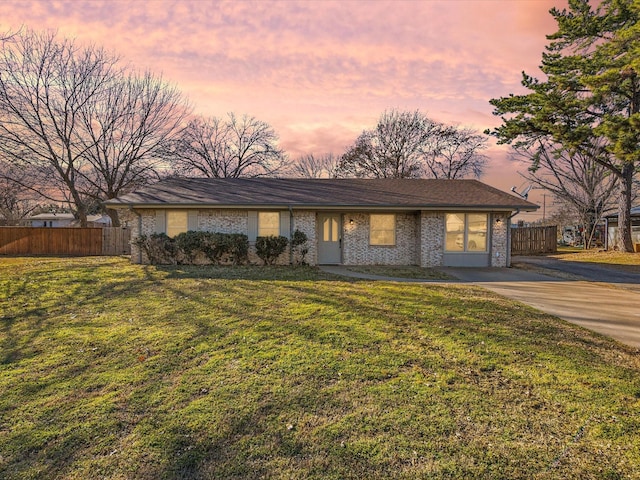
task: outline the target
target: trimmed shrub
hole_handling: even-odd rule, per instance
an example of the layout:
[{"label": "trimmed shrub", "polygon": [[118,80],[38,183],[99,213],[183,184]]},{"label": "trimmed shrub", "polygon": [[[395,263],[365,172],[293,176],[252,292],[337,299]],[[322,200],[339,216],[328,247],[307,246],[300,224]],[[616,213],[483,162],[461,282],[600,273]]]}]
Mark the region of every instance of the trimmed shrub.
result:
[{"label": "trimmed shrub", "polygon": [[273,265],[276,260],[285,250],[289,242],[287,238],[283,236],[264,236],[262,237],[257,237],[256,242],[256,253],[258,257],[262,259],[265,265]]},{"label": "trimmed shrub", "polygon": [[155,233],[148,236],[146,235],[142,235],[134,239],[133,243],[143,250],[151,264],[177,264],[176,257],[177,249],[175,240],[162,233]]},{"label": "trimmed shrub", "polygon": [[305,257],[308,253],[309,249],[307,242],[308,238],[306,234],[300,230],[296,229],[293,233],[291,241],[291,248],[299,253],[300,257],[300,264],[305,265],[306,263]]},{"label": "trimmed shrub", "polygon": [[226,259],[235,265],[243,264],[248,261],[249,242],[247,236],[243,234],[208,233],[202,246],[202,249],[206,256],[215,264],[220,264]]},{"label": "trimmed shrub", "polygon": [[221,263],[222,258],[227,248],[224,234],[216,233],[208,233],[203,238],[200,247],[201,250],[212,263],[217,265]]},{"label": "trimmed shrub", "polygon": [[244,264],[248,262],[249,245],[248,236],[244,234],[227,234],[228,240],[228,252],[234,265]]},{"label": "trimmed shrub", "polygon": [[184,262],[177,261],[180,263],[193,264],[195,259],[200,252],[203,252],[203,246],[206,242],[207,232],[191,231],[183,232],[177,235],[174,239],[177,250],[182,253]]},{"label": "trimmed shrub", "polygon": [[216,265],[226,262],[230,262],[236,265],[247,263],[249,247],[248,237],[243,234],[229,234],[194,231],[179,233],[175,238],[171,238],[164,234],[153,234],[149,236],[144,235],[135,239],[133,243],[141,248],[146,254],[151,264],[194,264],[199,255],[203,255]]}]

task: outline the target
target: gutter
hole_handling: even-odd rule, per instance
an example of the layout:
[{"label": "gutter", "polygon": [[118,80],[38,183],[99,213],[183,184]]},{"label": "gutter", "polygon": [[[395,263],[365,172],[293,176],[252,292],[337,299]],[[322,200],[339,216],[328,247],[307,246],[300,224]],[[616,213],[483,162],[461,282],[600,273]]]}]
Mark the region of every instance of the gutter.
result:
[{"label": "gutter", "polygon": [[309,210],[362,212],[377,211],[393,211],[400,212],[423,211],[476,211],[480,212],[493,211],[511,211],[516,210],[516,214],[521,211],[535,211],[540,207],[536,205],[529,206],[508,204],[457,205],[449,204],[371,204],[349,203],[317,203],[301,204],[279,203],[241,203],[235,204],[219,203],[165,203],[161,202],[151,203],[112,203],[104,202],[112,208],[136,207],[142,209],[227,209],[232,210],[245,209],[254,210],[258,209],[271,210]]}]

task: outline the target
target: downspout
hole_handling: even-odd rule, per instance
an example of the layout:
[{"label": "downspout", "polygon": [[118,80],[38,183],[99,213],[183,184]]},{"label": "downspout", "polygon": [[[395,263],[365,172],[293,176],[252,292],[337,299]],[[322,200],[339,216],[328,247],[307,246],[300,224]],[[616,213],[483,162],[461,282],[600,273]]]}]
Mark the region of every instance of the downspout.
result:
[{"label": "downspout", "polygon": [[[129,211],[136,215],[138,218],[138,236],[142,236],[142,218],[141,214],[134,209],[132,205],[128,205],[128,207]],[[142,265],[142,250],[139,246],[138,249],[138,259],[137,263]]]},{"label": "downspout", "polygon": [[290,220],[289,225],[289,242],[290,248],[289,246],[290,265],[293,265],[293,257],[294,253],[293,251],[293,247],[291,243],[293,238],[293,210],[291,205],[289,205]]}]

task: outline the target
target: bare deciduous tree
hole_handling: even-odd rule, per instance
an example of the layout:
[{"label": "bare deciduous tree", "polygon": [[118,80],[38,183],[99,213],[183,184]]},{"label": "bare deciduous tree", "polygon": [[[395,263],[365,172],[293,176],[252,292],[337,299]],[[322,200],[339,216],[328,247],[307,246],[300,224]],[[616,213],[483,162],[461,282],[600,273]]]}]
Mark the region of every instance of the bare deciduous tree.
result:
[{"label": "bare deciduous tree", "polygon": [[471,175],[479,177],[487,160],[479,151],[486,148],[486,138],[473,130],[448,126],[430,119],[420,112],[402,112],[394,110],[383,113],[375,129],[364,131],[340,159],[337,171],[338,176],[345,177],[403,178],[420,177],[445,178],[459,178]]},{"label": "bare deciduous tree", "polygon": [[116,59],[100,49],[92,47],[81,49],[69,40],[58,41],[53,33],[39,34],[26,30],[3,42],[0,58],[0,151],[15,165],[41,166],[49,170],[63,183],[72,199],[78,217],[82,225],[86,225],[87,210],[77,183],[82,171],[88,167],[84,156],[84,148],[78,145],[78,140],[82,109],[97,95],[105,90],[116,71]]},{"label": "bare deciduous tree", "polygon": [[470,128],[447,127],[443,126],[436,136],[434,148],[426,149],[424,160],[425,177],[452,179],[474,177],[479,179],[489,158],[480,152],[487,148],[487,137]]},{"label": "bare deciduous tree", "polygon": [[312,153],[300,157],[294,161],[290,168],[292,176],[303,178],[335,178],[338,161],[339,159],[331,153],[325,154],[317,156]]},{"label": "bare deciduous tree", "polygon": [[18,225],[20,221],[32,213],[39,205],[38,201],[40,198],[37,194],[35,188],[26,188],[22,185],[29,184],[34,178],[23,170],[18,171],[10,164],[0,161],[0,218],[5,225]]},{"label": "bare deciduous tree", "polygon": [[237,118],[234,113],[229,113],[226,119],[214,117],[206,119],[200,118],[192,120],[183,130],[178,141],[174,145],[169,155],[173,156],[177,173],[183,175],[192,175],[216,178],[256,177],[277,175],[285,163],[284,151],[277,146],[278,137],[273,128],[266,123],[248,115]]},{"label": "bare deciduous tree", "polygon": [[337,170],[340,177],[407,178],[421,176],[425,147],[441,127],[418,111],[412,112],[402,112],[393,109],[382,114],[375,129],[364,131],[341,157]]},{"label": "bare deciduous tree", "polygon": [[558,144],[551,143],[548,139],[540,138],[535,145],[522,145],[514,147],[515,155],[528,160],[531,164],[528,173],[522,176],[534,185],[551,193],[560,203],[565,204],[585,228],[585,247],[589,248],[598,224],[607,213],[616,208],[617,177],[611,174],[608,169],[596,161],[594,157],[600,149],[590,152],[586,150],[569,151]]},{"label": "bare deciduous tree", "polygon": [[[167,143],[176,135],[187,112],[185,102],[177,89],[166,84],[160,79],[147,72],[144,76],[130,74],[126,77],[115,79],[112,85],[81,109],[82,134],[77,138],[89,168],[78,173],[83,177],[84,193],[87,197],[97,200],[111,199],[145,184],[157,177],[162,169],[167,168],[161,155]],[[117,211],[108,209],[113,225],[119,226]]]},{"label": "bare deciduous tree", "polygon": [[[82,225],[86,225],[87,214],[96,209],[100,200],[112,198],[141,184],[158,172],[161,146],[178,131],[186,108],[178,91],[148,73],[141,77],[125,73],[117,64],[117,58],[96,47],[78,47],[72,40],[58,39],[54,33],[38,33],[26,30],[2,42],[0,60],[0,151],[13,165],[29,170],[34,177],[32,183],[41,195],[54,202],[67,201]],[[119,219],[110,211],[115,226]]]}]

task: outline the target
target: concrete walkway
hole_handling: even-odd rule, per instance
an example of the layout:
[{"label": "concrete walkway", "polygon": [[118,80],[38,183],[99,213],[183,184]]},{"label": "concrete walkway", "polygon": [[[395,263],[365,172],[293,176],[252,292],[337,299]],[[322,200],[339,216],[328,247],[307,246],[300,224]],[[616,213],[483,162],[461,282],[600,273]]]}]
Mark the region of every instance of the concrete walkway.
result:
[{"label": "concrete walkway", "polygon": [[[511,299],[519,301],[547,313],[613,338],[634,348],[640,348],[640,290],[621,288],[612,283],[565,279],[517,268],[442,268],[441,270],[458,279],[458,281],[431,281],[384,277],[351,272],[342,266],[320,267],[328,272],[340,275],[372,280],[433,283],[469,283],[483,287]],[[638,278],[632,277],[632,286],[640,282]]]}]

